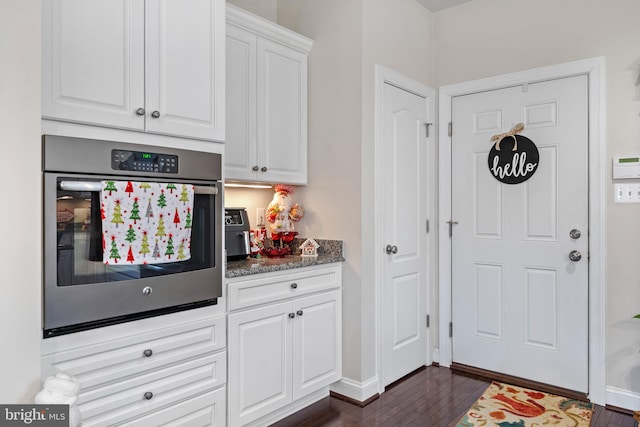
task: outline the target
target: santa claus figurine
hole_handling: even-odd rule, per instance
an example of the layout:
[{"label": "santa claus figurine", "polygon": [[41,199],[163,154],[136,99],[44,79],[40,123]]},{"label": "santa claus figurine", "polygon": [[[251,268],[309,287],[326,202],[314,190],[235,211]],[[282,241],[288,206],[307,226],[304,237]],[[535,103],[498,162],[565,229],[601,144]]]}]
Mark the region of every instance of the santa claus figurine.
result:
[{"label": "santa claus figurine", "polygon": [[294,204],[291,195],[294,188],[289,185],[279,184],[275,186],[275,193],[273,199],[268,206],[266,212],[266,218],[269,223],[269,229],[272,240],[277,241],[282,239],[284,242],[291,241],[296,234],[294,223],[300,220],[303,216],[303,210],[298,204]]}]

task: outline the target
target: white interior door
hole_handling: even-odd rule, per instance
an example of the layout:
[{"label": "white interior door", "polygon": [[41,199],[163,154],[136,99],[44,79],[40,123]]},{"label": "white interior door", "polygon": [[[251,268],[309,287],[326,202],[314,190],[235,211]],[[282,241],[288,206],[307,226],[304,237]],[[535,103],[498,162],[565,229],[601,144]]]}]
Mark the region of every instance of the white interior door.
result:
[{"label": "white interior door", "polygon": [[385,83],[383,95],[382,142],[383,172],[383,242],[387,250],[384,260],[384,279],[382,293],[383,385],[387,385],[425,364],[427,360],[426,298],[427,292],[427,235],[426,231],[427,209],[427,141],[425,125],[427,121],[427,98]]},{"label": "white interior door", "polygon": [[[453,362],[459,363],[584,392],[588,391],[588,118],[587,77],[583,75],[456,97],[452,101],[452,222],[452,273]],[[536,144],[539,152],[539,167],[530,179],[520,184],[505,184],[495,179],[487,164],[493,135],[508,131],[519,121],[526,126],[521,133]]]}]

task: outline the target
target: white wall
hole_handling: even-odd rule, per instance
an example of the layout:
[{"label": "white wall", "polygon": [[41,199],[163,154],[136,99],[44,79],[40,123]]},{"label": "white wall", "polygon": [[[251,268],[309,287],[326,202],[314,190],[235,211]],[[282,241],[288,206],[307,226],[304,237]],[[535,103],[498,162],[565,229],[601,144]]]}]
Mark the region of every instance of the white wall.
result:
[{"label": "white wall", "polygon": [[433,40],[433,27],[432,14],[414,0],[389,1],[385,0],[363,0],[363,41],[362,88],[363,93],[362,106],[362,127],[363,137],[361,143],[363,169],[362,174],[362,189],[363,205],[361,213],[363,276],[363,328],[362,332],[364,349],[362,362],[365,379],[375,373],[374,357],[377,344],[373,326],[375,318],[376,303],[374,283],[374,277],[376,253],[382,249],[374,246],[374,197],[384,198],[385,194],[375,194],[375,152],[374,147],[375,131],[375,65],[380,64],[428,86],[434,87]]},{"label": "white wall", "polygon": [[0,141],[3,161],[0,173],[3,195],[0,211],[0,259],[3,265],[0,281],[0,340],[2,347],[0,354],[0,402],[4,404],[17,403],[30,403],[40,387],[41,291],[41,145],[40,140],[41,0],[5,0],[0,3]]},{"label": "white wall", "polygon": [[361,92],[362,10],[361,1],[327,0],[278,0],[278,23],[311,38],[314,42],[309,56],[308,75],[308,186],[296,189],[295,200],[305,208],[305,216],[297,225],[300,235],[318,238],[343,240],[346,260],[343,265],[343,376],[358,381],[362,379],[361,292],[362,284],[360,214],[361,210],[361,162],[360,158],[361,128]]},{"label": "white wall", "polygon": [[390,1],[386,0],[278,0],[278,23],[310,37],[314,43],[309,59],[309,186],[298,189],[299,200],[309,214],[300,223],[299,229],[312,237],[342,239],[345,243],[343,323],[344,327],[343,352],[344,376],[361,383],[376,377],[375,293],[374,280],[373,213],[374,201],[374,72],[376,64],[381,64],[428,85],[433,82],[431,13],[413,0]]},{"label": "white wall", "polygon": [[227,0],[228,2],[246,10],[254,14],[262,17],[271,21],[276,22],[277,18],[277,0]]},{"label": "white wall", "polygon": [[[640,393],[640,321],[631,318],[640,311],[640,205],[613,204],[611,172],[611,159],[615,156],[640,153],[640,24],[640,3],[636,0],[516,0],[475,0],[435,14],[436,66],[436,81],[439,86],[533,68],[600,56],[606,58],[607,152],[606,160],[608,169],[606,214],[607,220],[607,270],[606,381],[608,386],[636,393]],[[640,405],[640,394],[635,397]]]}]

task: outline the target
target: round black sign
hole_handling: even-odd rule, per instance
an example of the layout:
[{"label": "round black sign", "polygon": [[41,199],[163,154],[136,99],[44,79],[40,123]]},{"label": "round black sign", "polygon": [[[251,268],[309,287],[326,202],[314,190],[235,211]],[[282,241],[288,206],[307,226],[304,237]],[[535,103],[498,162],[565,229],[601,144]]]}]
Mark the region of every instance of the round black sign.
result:
[{"label": "round black sign", "polygon": [[488,157],[488,164],[490,172],[498,181],[507,184],[518,184],[530,179],[537,169],[539,161],[539,153],[535,144],[529,139],[521,135],[515,135],[513,136],[506,136],[493,146]]}]

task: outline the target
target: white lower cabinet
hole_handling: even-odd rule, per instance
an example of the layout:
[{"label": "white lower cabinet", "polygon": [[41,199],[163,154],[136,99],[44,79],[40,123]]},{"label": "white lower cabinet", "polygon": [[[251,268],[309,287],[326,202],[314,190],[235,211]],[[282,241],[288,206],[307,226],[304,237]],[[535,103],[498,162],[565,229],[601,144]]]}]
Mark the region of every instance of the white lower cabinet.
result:
[{"label": "white lower cabinet", "polygon": [[[229,426],[237,426],[247,424],[288,406],[309,394],[320,391],[341,378],[341,266],[308,269],[291,275],[268,274],[256,276],[248,280],[238,279],[229,282],[229,294],[235,290],[251,288],[257,289],[256,301],[271,301],[270,293],[279,294],[286,283],[291,293],[277,301],[251,308],[234,311],[234,306],[230,303],[228,319],[229,335],[228,339],[229,365],[228,378]],[[309,277],[326,277],[325,289]],[[311,289],[316,293],[308,294]]]},{"label": "white lower cabinet", "polygon": [[73,375],[80,381],[81,389],[78,404],[84,427],[123,425],[131,426],[174,425],[226,426],[226,325],[224,316],[211,317],[203,314],[207,309],[199,309],[43,340],[42,378],[61,372]]}]

